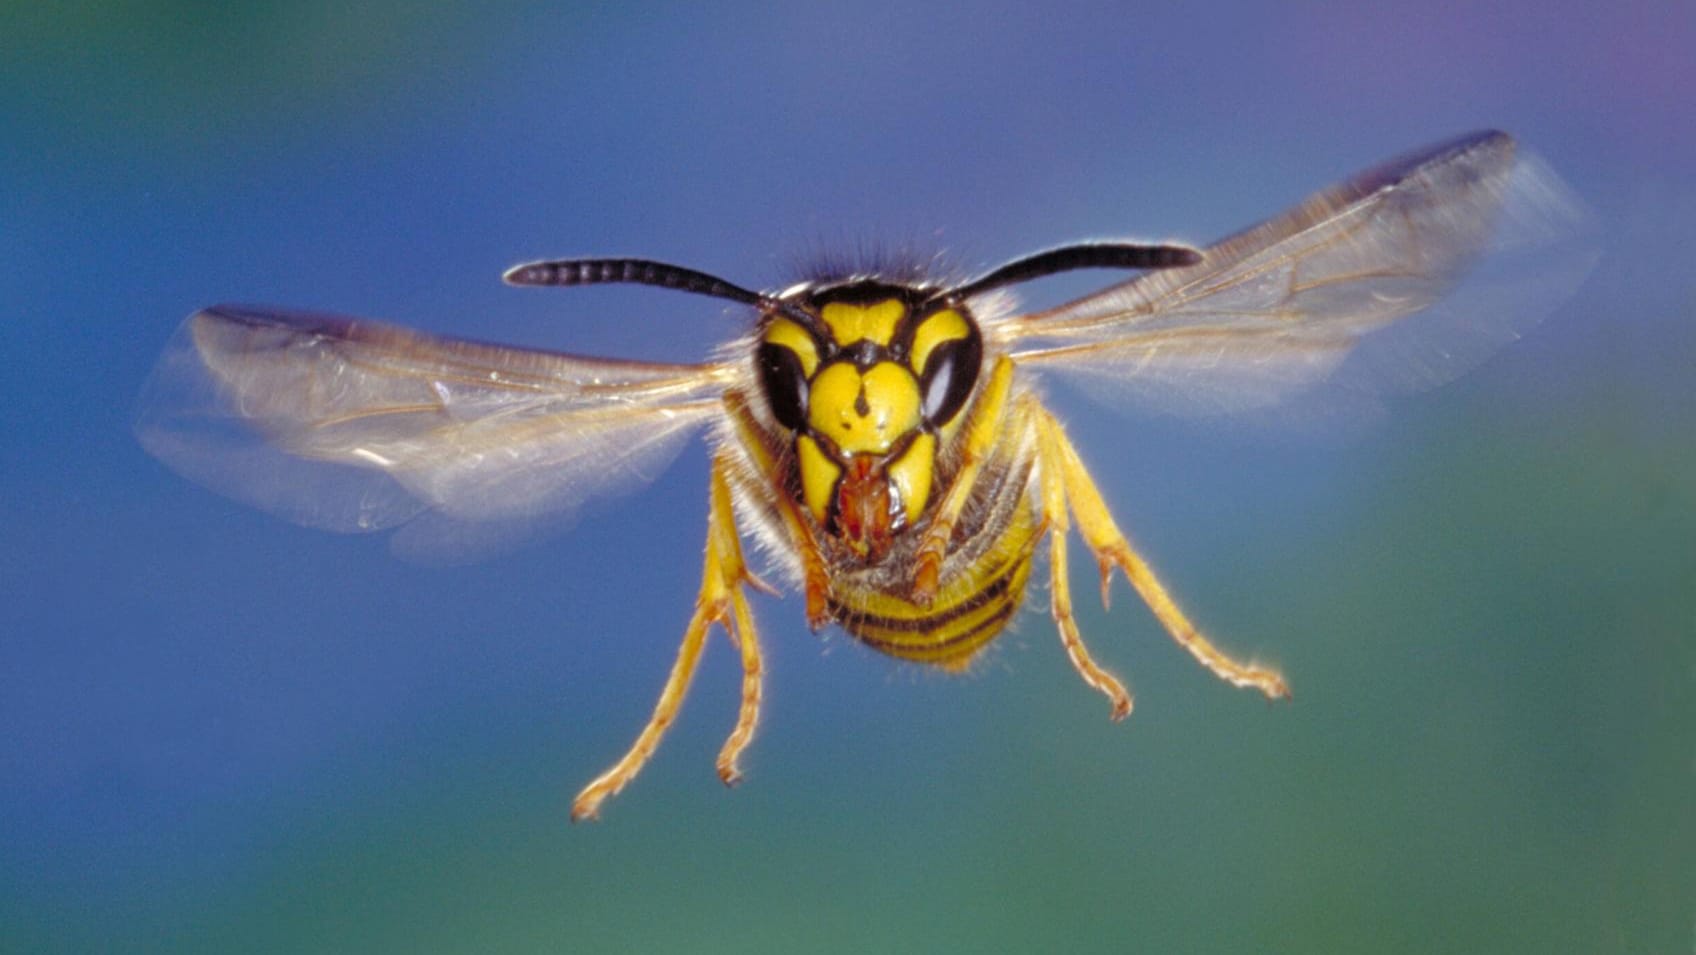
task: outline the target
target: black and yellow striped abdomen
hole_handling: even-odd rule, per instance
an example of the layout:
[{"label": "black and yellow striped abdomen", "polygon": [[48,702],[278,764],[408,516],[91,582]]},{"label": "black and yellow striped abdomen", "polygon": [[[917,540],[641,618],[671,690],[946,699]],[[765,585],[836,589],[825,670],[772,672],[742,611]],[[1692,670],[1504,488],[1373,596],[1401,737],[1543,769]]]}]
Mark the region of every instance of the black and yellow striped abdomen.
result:
[{"label": "black and yellow striped abdomen", "polygon": [[953,669],[964,668],[976,654],[1006,627],[1022,604],[1041,527],[1029,494],[1030,463],[1008,460],[1009,455],[998,455],[981,486],[984,492],[972,507],[974,520],[963,523],[951,548],[935,598],[924,604],[909,597],[910,581],[886,571],[912,565],[900,555],[881,572],[845,573],[834,579],[827,600],[828,610],[847,632],[874,649],[901,659]]},{"label": "black and yellow striped abdomen", "polygon": [[934,600],[924,607],[896,594],[849,585],[834,588],[827,603],[832,614],[850,634],[875,649],[898,658],[955,669],[962,667],[1006,626],[1021,605],[1031,567],[1035,534],[1039,532],[1031,513],[1021,508],[1003,530],[1001,537],[973,563],[952,573]]}]

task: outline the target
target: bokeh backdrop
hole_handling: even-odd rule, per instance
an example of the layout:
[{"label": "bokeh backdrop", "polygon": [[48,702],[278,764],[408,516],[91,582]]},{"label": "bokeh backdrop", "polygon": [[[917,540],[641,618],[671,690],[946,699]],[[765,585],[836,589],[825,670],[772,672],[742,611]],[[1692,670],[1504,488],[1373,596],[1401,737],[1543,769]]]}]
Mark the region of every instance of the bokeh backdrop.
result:
[{"label": "bokeh backdrop", "polygon": [[[0,951],[218,952],[872,950],[1689,951],[1696,933],[1696,400],[1696,8],[1687,2],[981,4],[71,3],[0,9]],[[641,779],[592,826],[566,823],[569,797],[629,744],[669,668],[699,570],[707,460],[698,446],[642,493],[598,508],[562,538],[465,568],[420,567],[393,559],[383,541],[302,530],[194,487],[142,453],[130,430],[137,389],[181,318],[216,300],[267,302],[374,316],[472,337],[633,357],[695,359],[737,331],[734,309],[648,289],[512,290],[497,281],[508,264],[548,255],[635,254],[690,264],[755,287],[785,283],[818,257],[871,243],[944,250],[970,268],[1080,236],[1218,237],[1399,150],[1486,125],[1513,130],[1593,207],[1603,258],[1576,297],[1464,380],[1392,403],[1382,422],[1330,436],[1262,434],[1111,413],[1063,391],[1054,396],[1122,520],[1191,611],[1225,646],[1281,665],[1296,696],[1278,707],[1218,683],[1176,649],[1125,588],[1106,615],[1078,567],[1082,626],[1098,656],[1137,692],[1137,712],[1120,726],[1068,666],[1044,614],[1032,610],[973,675],[951,679],[894,665],[835,634],[809,635],[797,599],[757,599],[770,670],[764,723],[737,791],[719,785],[711,762],[736,710],[735,654],[715,639],[681,721]]]}]

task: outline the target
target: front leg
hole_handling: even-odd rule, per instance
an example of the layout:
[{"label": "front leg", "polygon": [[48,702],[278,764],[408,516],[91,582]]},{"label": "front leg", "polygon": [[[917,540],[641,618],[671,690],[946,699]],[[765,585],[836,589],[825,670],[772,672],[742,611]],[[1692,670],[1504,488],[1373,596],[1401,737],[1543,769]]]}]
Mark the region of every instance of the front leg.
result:
[{"label": "front leg", "polygon": [[934,598],[938,589],[941,568],[955,527],[973,490],[986,459],[1003,433],[1003,422],[1008,404],[1014,365],[1008,357],[1002,356],[997,361],[967,421],[961,460],[947,492],[932,517],[918,550],[911,594],[916,603],[927,606]]},{"label": "front leg", "polygon": [[701,587],[675,663],[651,717],[625,756],[585,787],[572,804],[572,821],[596,817],[603,801],[618,792],[638,774],[675,718],[695,672],[708,630],[715,623],[724,628],[740,650],[744,667],[742,698],[737,723],[718,760],[718,773],[728,785],[739,777],[735,760],[751,740],[757,722],[761,682],[761,665],[756,633],[742,588],[751,578],[743,560],[726,475],[728,463],[723,452],[715,458],[711,475],[707,544]]},{"label": "front leg", "polygon": [[[816,632],[832,621],[828,608],[829,578],[819,544],[808,518],[804,517],[798,503],[789,494],[777,494],[775,507],[789,535],[801,565],[807,618],[810,629]],[[778,460],[767,444],[743,394],[732,391],[725,395],[726,409],[737,429],[742,448],[746,450],[762,481],[772,488],[780,488],[785,484]]]}]

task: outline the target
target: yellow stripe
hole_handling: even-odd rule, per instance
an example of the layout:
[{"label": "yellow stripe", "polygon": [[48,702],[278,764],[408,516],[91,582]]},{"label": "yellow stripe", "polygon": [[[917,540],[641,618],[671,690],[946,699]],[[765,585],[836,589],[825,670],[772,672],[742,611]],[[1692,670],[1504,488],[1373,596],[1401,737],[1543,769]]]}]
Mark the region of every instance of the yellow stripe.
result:
[{"label": "yellow stripe", "polygon": [[825,303],[820,311],[820,317],[840,346],[848,346],[862,340],[870,340],[879,345],[887,346],[891,344],[897,326],[906,313],[906,307],[898,300],[891,299],[874,304],[862,306],[839,302]]},{"label": "yellow stripe", "polygon": [[911,352],[911,366],[920,376],[924,374],[930,355],[935,348],[947,342],[967,339],[970,334],[970,327],[964,317],[956,310],[944,309],[925,318],[915,330]]},{"label": "yellow stripe", "polygon": [[841,469],[835,462],[825,455],[811,436],[803,435],[797,439],[798,464],[805,502],[814,519],[823,525],[826,521],[831,501]]},{"label": "yellow stripe", "polygon": [[1007,576],[999,578],[978,595],[987,598],[967,612],[932,627],[911,631],[874,625],[865,619],[844,621],[852,634],[875,649],[898,658],[948,667],[963,665],[985,645],[1002,631],[1021,603],[1030,569],[1030,561],[1026,558],[1008,568]]},{"label": "yellow stripe", "polygon": [[787,318],[779,317],[771,321],[763,333],[763,341],[788,349],[798,357],[805,376],[811,378],[819,363],[819,355],[817,346],[811,335],[797,323]]},{"label": "yellow stripe", "polygon": [[954,668],[965,665],[973,655],[1003,630],[1022,601],[1031,568],[1036,527],[1028,509],[1020,505],[993,547],[946,585],[933,602],[925,607],[891,594],[869,590],[832,593],[830,600],[831,610],[848,632],[881,652],[900,658]]},{"label": "yellow stripe", "polygon": [[887,466],[887,475],[898,491],[902,512],[908,523],[916,523],[928,502],[935,469],[936,439],[932,433],[920,432],[915,436],[907,450]]}]

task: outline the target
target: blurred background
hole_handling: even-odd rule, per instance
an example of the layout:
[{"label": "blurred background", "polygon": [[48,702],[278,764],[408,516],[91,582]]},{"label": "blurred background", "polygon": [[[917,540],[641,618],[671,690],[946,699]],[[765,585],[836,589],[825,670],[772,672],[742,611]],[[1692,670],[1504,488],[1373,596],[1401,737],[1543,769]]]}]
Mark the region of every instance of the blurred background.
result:
[{"label": "blurred background", "polygon": [[[0,17],[0,874],[0,949],[7,951],[1066,950],[1689,951],[1696,939],[1696,130],[1696,8],[1687,2],[985,5],[968,10],[906,4],[8,3]],[[343,311],[484,339],[632,357],[696,360],[739,328],[723,304],[645,289],[513,290],[498,281],[508,264],[549,255],[638,255],[684,263],[753,287],[783,285],[823,255],[873,244],[941,250],[970,269],[1066,240],[1104,235],[1215,239],[1387,156],[1473,128],[1514,131],[1594,208],[1603,255],[1586,286],[1531,333],[1455,384],[1392,402],[1384,421],[1340,436],[1282,436],[1110,413],[1059,388],[1053,397],[1125,527],[1222,646],[1281,666],[1296,694],[1285,706],[1221,685],[1176,648],[1122,584],[1108,616],[1077,567],[1081,625],[1097,656],[1137,693],[1137,712],[1120,726],[1068,665],[1044,613],[1031,610],[969,677],[921,673],[804,626],[799,599],[756,599],[768,659],[767,708],[742,787],[727,793],[711,767],[735,714],[737,662],[715,638],[681,720],[642,777],[591,826],[566,823],[570,796],[626,748],[658,694],[694,595],[704,523],[706,456],[697,444],[644,493],[607,504],[547,544],[455,570],[398,562],[382,540],[305,531],[196,488],[142,453],[129,428],[138,388],[171,332],[194,308],[228,299]]]}]

